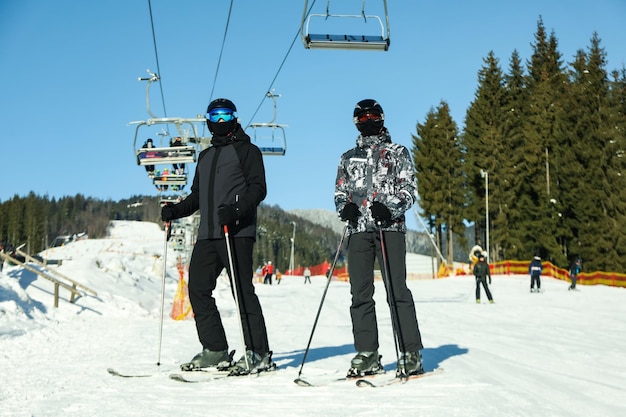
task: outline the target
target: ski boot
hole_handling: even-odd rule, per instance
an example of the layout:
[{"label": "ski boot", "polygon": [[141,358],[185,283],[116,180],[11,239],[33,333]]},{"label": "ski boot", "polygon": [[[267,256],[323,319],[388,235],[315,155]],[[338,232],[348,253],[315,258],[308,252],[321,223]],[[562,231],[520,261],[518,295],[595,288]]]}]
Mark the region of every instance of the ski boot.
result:
[{"label": "ski boot", "polygon": [[253,373],[258,373],[268,371],[272,371],[276,369],[276,365],[272,360],[272,350],[262,355],[250,350],[247,350],[245,355],[229,368],[229,376],[236,376],[247,375]]},{"label": "ski boot", "polygon": [[232,359],[235,352],[234,350],[229,353],[225,350],[221,351],[214,351],[207,349],[203,349],[203,351],[194,356],[190,362],[182,364],[180,367],[182,371],[197,371],[209,368],[214,368],[221,371],[229,368],[232,364]]},{"label": "ski boot", "polygon": [[376,350],[373,352],[359,352],[351,361],[351,366],[347,374],[347,378],[353,378],[380,373],[384,372],[381,362],[381,357]]},{"label": "ski boot", "polygon": [[418,350],[417,352],[403,352],[400,356],[397,366],[396,376],[401,378],[424,373],[422,362],[421,354]]}]

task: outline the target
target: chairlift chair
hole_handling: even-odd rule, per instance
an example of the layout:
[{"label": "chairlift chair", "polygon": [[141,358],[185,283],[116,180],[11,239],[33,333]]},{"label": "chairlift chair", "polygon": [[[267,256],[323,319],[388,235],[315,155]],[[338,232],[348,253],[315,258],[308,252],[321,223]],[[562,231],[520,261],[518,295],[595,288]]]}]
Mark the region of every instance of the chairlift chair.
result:
[{"label": "chairlift chair", "polygon": [[[207,120],[201,116],[193,118],[169,117],[158,117],[150,110],[150,102],[149,91],[151,84],[158,81],[159,76],[147,70],[149,77],[139,78],[139,81],[147,81],[146,92],[146,102],[147,112],[151,117],[145,120],[134,121],[129,124],[136,126],[133,145],[135,157],[138,165],[145,166],[169,164],[179,164],[192,163],[196,162],[196,155],[199,145],[209,140],[198,135],[198,130],[197,126],[204,126]],[[139,145],[151,135],[146,133],[146,127],[159,126],[165,126],[162,136],[170,136],[167,127],[172,125],[176,128],[176,137],[181,137],[183,146],[169,146],[150,148],[144,148]]]},{"label": "chairlift chair", "polygon": [[175,195],[167,195],[165,196],[161,196],[159,200],[159,205],[163,206],[167,204],[175,204],[179,203],[182,199],[181,196]]},{"label": "chairlift chair", "polygon": [[[248,126],[253,129],[252,140],[255,145],[260,149],[263,155],[285,156],[286,151],[286,139],[284,127],[287,126],[273,123],[253,123]],[[260,132],[266,132],[269,130],[271,135],[259,135]]]},{"label": "chairlift chair", "polygon": [[[341,49],[364,50],[371,50],[388,51],[390,43],[390,37],[389,20],[386,0],[382,0],[385,12],[384,23],[379,15],[365,15],[365,0],[362,1],[362,7],[361,14],[331,14],[329,11],[330,0],[328,0],[326,12],[325,14],[310,13],[307,17],[308,0],[306,0],[303,15],[300,32],[305,48],[310,49]],[[381,35],[321,34],[311,33],[310,28],[310,23],[312,18],[337,19],[363,19],[366,23],[368,18],[377,21],[381,30]]]},{"label": "chairlift chair", "polygon": [[271,121],[267,123],[251,123],[248,127],[253,129],[252,138],[253,143],[260,149],[263,155],[285,156],[286,150],[286,137],[284,128],[288,126],[287,125],[275,123],[277,112],[276,98],[281,96],[278,94],[274,94],[268,91],[265,95],[273,100],[274,110],[273,117]]},{"label": "chairlift chair", "polygon": [[187,184],[187,180],[188,176],[185,174],[171,174],[167,175],[157,175],[153,177],[153,185],[174,185],[183,186]]},{"label": "chairlift chair", "polygon": [[177,147],[142,148],[136,150],[137,161],[138,165],[144,166],[149,165],[192,163],[196,161],[196,150],[195,146],[179,146]]}]

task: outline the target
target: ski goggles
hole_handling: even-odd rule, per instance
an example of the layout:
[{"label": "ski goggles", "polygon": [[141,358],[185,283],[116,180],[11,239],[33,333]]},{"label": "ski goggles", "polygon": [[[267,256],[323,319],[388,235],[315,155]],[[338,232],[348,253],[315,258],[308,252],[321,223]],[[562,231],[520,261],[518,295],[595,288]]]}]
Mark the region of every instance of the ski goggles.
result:
[{"label": "ski goggles", "polygon": [[208,116],[208,120],[213,123],[217,123],[220,119],[225,122],[229,122],[236,118],[236,113],[232,109],[226,108],[214,108],[209,111]]},{"label": "ski goggles", "polygon": [[377,121],[382,119],[381,115],[376,113],[371,113],[367,112],[357,116],[357,118],[358,122],[363,123],[367,122],[369,120]]}]

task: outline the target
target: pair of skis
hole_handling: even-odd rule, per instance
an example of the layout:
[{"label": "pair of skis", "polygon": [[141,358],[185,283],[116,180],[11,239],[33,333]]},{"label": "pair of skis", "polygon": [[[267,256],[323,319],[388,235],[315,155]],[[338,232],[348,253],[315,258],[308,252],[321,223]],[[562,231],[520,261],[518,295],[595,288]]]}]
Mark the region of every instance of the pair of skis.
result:
[{"label": "pair of skis", "polygon": [[[240,377],[244,376],[251,377],[259,377],[273,374],[275,368],[265,371],[246,374],[233,374],[228,370],[209,369],[205,370],[182,371],[175,373],[168,374],[169,379],[180,382],[189,383],[195,383],[208,382],[223,379],[230,377]],[[134,374],[130,373],[124,373],[112,368],[108,368],[107,370],[111,375],[124,378],[145,378],[154,376],[159,374],[139,373]]]},{"label": "pair of skis", "polygon": [[[435,370],[416,375],[402,376],[390,376],[384,373],[360,377],[346,377],[333,379],[322,382],[312,382],[306,379],[298,377],[293,381],[298,385],[304,387],[318,387],[340,382],[353,381],[357,387],[381,387],[398,384],[402,384],[411,381],[434,375],[442,372],[444,368],[437,368]],[[240,375],[232,375],[227,371],[219,371],[215,369],[207,370],[183,371],[169,374],[169,379],[180,382],[187,383],[197,383],[210,382],[231,377],[240,377]],[[120,372],[112,368],[108,368],[108,371],[111,375],[124,378],[145,378],[154,376],[155,374],[140,373],[134,374]],[[242,376],[253,377],[262,377],[274,374],[275,369],[272,370],[248,374]]]},{"label": "pair of skis", "polygon": [[353,381],[357,387],[383,387],[398,384],[403,384],[408,382],[437,374],[442,372],[444,368],[437,368],[437,369],[419,374],[406,376],[390,376],[386,373],[376,374],[359,377],[346,377],[333,379],[325,382],[313,382],[303,378],[297,378],[293,381],[298,385],[304,387],[316,387],[323,386],[334,383],[349,381]]}]

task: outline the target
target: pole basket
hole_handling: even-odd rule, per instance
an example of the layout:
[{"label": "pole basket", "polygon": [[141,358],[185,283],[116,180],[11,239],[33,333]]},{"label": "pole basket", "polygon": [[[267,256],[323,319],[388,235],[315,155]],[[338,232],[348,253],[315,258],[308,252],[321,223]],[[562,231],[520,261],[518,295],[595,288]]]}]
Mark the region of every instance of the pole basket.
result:
[{"label": "pole basket", "polygon": [[177,289],[173,303],[172,310],[170,315],[172,319],[177,320],[182,320],[193,317],[193,313],[191,305],[189,299],[188,291],[188,287],[186,282],[184,278],[184,269],[179,266],[179,280]]}]

